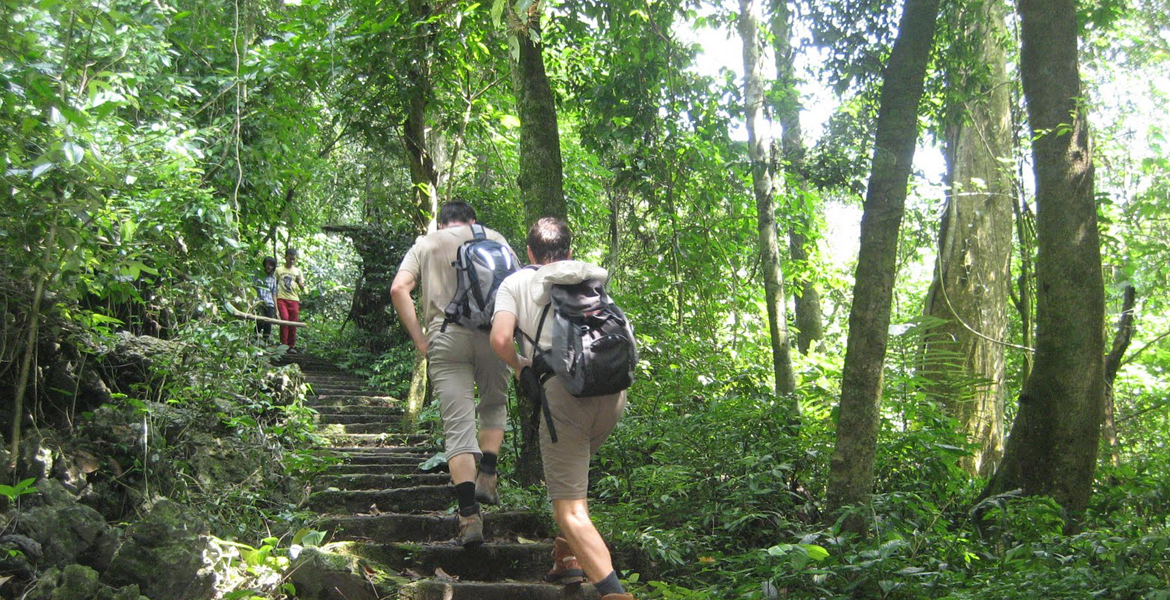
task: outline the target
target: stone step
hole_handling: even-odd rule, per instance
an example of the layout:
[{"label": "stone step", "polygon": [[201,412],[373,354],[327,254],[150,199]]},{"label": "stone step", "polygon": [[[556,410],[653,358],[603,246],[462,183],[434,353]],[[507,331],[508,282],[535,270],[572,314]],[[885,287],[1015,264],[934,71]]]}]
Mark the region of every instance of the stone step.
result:
[{"label": "stone step", "polygon": [[600,597],[591,585],[562,586],[540,583],[503,582],[493,583],[428,579],[412,583],[400,589],[397,596],[397,600],[596,600]]},{"label": "stone step", "polygon": [[317,392],[316,399],[310,398],[309,405],[314,407],[321,406],[335,406],[339,405],[352,406],[375,406],[382,407],[393,406],[399,402],[396,398],[388,395],[347,393],[342,394]]},{"label": "stone step", "polygon": [[373,421],[340,423],[329,423],[319,422],[318,433],[333,439],[337,439],[343,436],[376,435],[374,436],[389,435],[402,436],[407,435],[397,431],[399,423],[385,418],[377,417]]},{"label": "stone step", "polygon": [[439,568],[449,575],[467,581],[503,581],[508,580],[541,581],[551,566],[552,542],[524,544],[514,543],[490,543],[465,548],[451,543],[418,544],[414,543],[389,543],[383,544],[352,542],[346,551],[399,571],[411,570],[421,574],[432,574]]},{"label": "stone step", "polygon": [[379,512],[387,512],[419,513],[445,509],[454,505],[453,485],[425,485],[412,487],[383,490],[325,490],[312,493],[308,505],[309,509],[322,514],[365,514],[371,512],[371,506],[376,505]]},{"label": "stone step", "polygon": [[368,380],[362,377],[349,374],[339,373],[306,373],[306,380],[314,384],[334,384],[347,385],[351,384],[364,385],[369,385]]},{"label": "stone step", "polygon": [[403,412],[403,408],[399,406],[387,405],[334,404],[316,404],[313,408],[319,413],[320,417],[341,417],[350,416],[365,417],[369,416],[392,417],[398,418]]},{"label": "stone step", "polygon": [[[420,465],[428,459],[430,455],[420,454],[384,454],[380,453],[368,454],[360,454],[350,453],[341,457],[344,465],[371,466],[394,466],[407,465],[415,470],[419,470]],[[435,469],[429,469],[425,472],[438,470],[446,467],[439,466]]]},{"label": "stone step", "polygon": [[406,474],[369,473],[363,474],[329,474],[318,479],[318,483],[321,488],[335,488],[343,490],[377,490],[412,487],[423,485],[444,485],[449,483],[450,477],[447,473],[416,473]]},{"label": "stone step", "polygon": [[[326,472],[328,476],[353,475],[365,475],[369,474],[380,475],[390,475],[425,474],[418,469],[420,462],[411,462],[407,463],[383,464],[342,464],[329,466]],[[432,473],[439,471],[435,469]]]},{"label": "stone step", "polygon": [[[408,515],[404,514],[384,514],[376,516],[361,516],[326,518],[316,523],[315,528],[332,533],[330,539],[341,541],[370,540],[381,543],[414,541],[419,542],[433,542],[453,540],[457,533],[457,517],[453,514]],[[519,512],[485,513],[485,535],[489,540],[515,542],[521,537],[531,540],[542,540],[550,534],[547,525],[534,513]]]},{"label": "stone step", "polygon": [[420,445],[430,443],[431,436],[423,434],[383,433],[374,434],[370,433],[330,433],[327,426],[321,433],[337,447],[379,448],[384,447],[408,447],[418,452],[426,448]]},{"label": "stone step", "polygon": [[323,425],[347,425],[347,423],[369,423],[376,422],[397,424],[403,422],[399,411],[372,411],[372,407],[355,406],[353,411],[321,413],[321,409],[317,409],[317,422]]},{"label": "stone step", "polygon": [[307,383],[311,385],[313,390],[319,394],[329,391],[334,391],[339,390],[346,393],[366,393],[376,395],[386,394],[385,390],[382,390],[359,381],[344,382],[338,381],[320,381],[308,380]]}]

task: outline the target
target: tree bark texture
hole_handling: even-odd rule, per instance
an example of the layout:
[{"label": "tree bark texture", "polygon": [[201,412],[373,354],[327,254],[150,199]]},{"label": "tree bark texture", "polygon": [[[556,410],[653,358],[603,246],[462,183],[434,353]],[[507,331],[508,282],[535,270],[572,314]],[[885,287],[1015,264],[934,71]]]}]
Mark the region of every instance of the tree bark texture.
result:
[{"label": "tree bark texture", "polygon": [[544,66],[542,45],[539,41],[539,14],[522,15],[523,25],[515,34],[519,47],[519,56],[512,66],[512,79],[520,125],[520,159],[518,185],[524,204],[527,221],[531,223],[542,217],[549,216],[567,219],[567,209],[563,191],[563,170],[555,100]]},{"label": "tree bark texture", "polygon": [[1018,8],[1021,19],[1021,75],[1033,137],[1032,145],[1036,191],[1037,262],[1036,350],[1033,371],[1024,386],[1003,461],[984,493],[990,495],[1021,488],[1026,495],[1049,495],[1070,512],[1072,530],[1090,499],[1105,397],[1104,345],[1104,292],[1094,190],[1092,157],[1078,68],[1076,3],[1072,0],[1021,0]]},{"label": "tree bark texture", "polygon": [[[791,263],[806,272],[810,256],[807,237],[804,232],[811,229],[812,223],[803,199],[807,191],[804,160],[805,153],[799,116],[803,109],[797,87],[792,42],[792,14],[785,0],[772,0],[771,28],[777,73],[777,83],[782,95],[773,104],[773,110],[782,129],[781,142],[781,155],[784,172],[793,192],[789,194],[793,214],[787,230]],[[798,290],[794,305],[796,331],[796,345],[801,354],[807,354],[812,345],[823,338],[823,315],[821,310],[819,290],[809,277],[800,277],[796,283]]]},{"label": "tree bark texture", "polygon": [[768,323],[772,353],[775,391],[779,394],[790,394],[796,388],[789,350],[789,338],[780,263],[774,201],[774,169],[771,156],[772,140],[764,113],[765,101],[761,61],[761,45],[758,28],[758,5],[752,0],[740,0],[739,30],[743,41],[745,118],[748,132],[748,150],[752,168],[753,189],[757,210],[757,225],[761,259],[760,264],[764,279]]},{"label": "tree bark texture", "polygon": [[402,130],[403,141],[409,160],[413,200],[412,223],[420,232],[425,231],[436,212],[436,194],[438,187],[438,177],[433,157],[428,150],[427,129],[427,108],[433,94],[429,60],[431,40],[430,25],[425,23],[431,9],[426,1],[411,0],[409,4],[412,16],[419,24],[419,32],[413,50],[417,55],[408,68],[408,83],[406,91],[407,113]]},{"label": "tree bark texture", "polygon": [[[938,12],[938,0],[906,0],[899,28],[883,78],[871,169],[861,224],[860,243],[838,415],[836,446],[831,456],[828,501],[830,512],[867,501],[873,487],[876,440],[880,422],[880,405],[893,287],[895,277],[898,234],[903,215],[917,136],[918,106],[922,95],[924,75],[931,49]],[[864,525],[861,519],[853,518],[846,521],[847,530],[862,532]]]},{"label": "tree bark texture", "polygon": [[931,382],[927,389],[961,425],[968,439],[978,445],[972,456],[962,458],[961,465],[969,473],[989,478],[1002,455],[1004,433],[1005,345],[1008,332],[1008,308],[1011,282],[1010,261],[1013,238],[1013,177],[1010,163],[1001,161],[1012,156],[1010,84],[1006,70],[1006,45],[1008,38],[1005,9],[1000,2],[972,5],[977,14],[966,15],[969,25],[956,23],[953,29],[966,31],[970,59],[949,67],[946,76],[957,105],[949,107],[951,124],[946,129],[947,198],[939,234],[939,249],[933,281],[926,298],[924,314],[946,322],[926,335],[921,374]]}]

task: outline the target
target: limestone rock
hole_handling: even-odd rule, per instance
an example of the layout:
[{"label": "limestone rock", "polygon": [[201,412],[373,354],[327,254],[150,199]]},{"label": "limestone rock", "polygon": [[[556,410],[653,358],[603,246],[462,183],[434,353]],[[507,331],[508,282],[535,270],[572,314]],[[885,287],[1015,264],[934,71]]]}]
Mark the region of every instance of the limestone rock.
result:
[{"label": "limestone rock", "polygon": [[[106,583],[119,586],[138,585],[142,593],[154,600],[199,600],[211,598],[215,595],[215,576],[212,565],[207,557],[210,546],[206,524],[196,510],[168,500],[163,500],[156,504],[144,518],[130,526],[103,577]],[[159,569],[165,566],[165,572]]]},{"label": "limestone rock", "polygon": [[382,596],[371,581],[367,577],[365,568],[358,557],[334,553],[318,547],[310,547],[304,549],[291,564],[289,570],[289,578],[296,588],[296,597],[301,600],[376,600]]},{"label": "limestone rock", "polygon": [[39,543],[42,549],[41,563],[49,565],[64,565],[78,562],[100,569],[104,567],[117,540],[117,535],[95,509],[77,502],[59,482],[51,479],[38,481],[36,485],[40,495],[40,504],[22,511],[14,521],[15,532]]}]

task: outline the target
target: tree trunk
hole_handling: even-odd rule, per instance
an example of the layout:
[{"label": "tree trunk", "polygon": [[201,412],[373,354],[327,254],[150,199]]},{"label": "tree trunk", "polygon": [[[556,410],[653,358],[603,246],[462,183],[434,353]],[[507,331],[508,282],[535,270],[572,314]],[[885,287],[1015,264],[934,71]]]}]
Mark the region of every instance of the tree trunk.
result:
[{"label": "tree trunk", "polygon": [[[526,222],[532,223],[546,215],[567,219],[567,210],[563,190],[563,170],[554,97],[545,71],[541,44],[532,41],[539,38],[539,16],[536,3],[526,15],[517,15],[509,2],[508,15],[518,49],[518,56],[512,66],[512,80],[518,115],[521,122],[519,151],[520,157],[518,187],[524,203]],[[516,477],[522,485],[538,483],[542,476],[542,463],[539,447],[538,421],[526,418],[538,409],[522,394],[516,394],[521,426],[521,451],[516,469]]]},{"label": "tree trunk", "polygon": [[[807,193],[807,184],[804,174],[804,149],[799,118],[803,108],[801,103],[795,74],[794,53],[791,42],[792,14],[785,0],[772,0],[771,27],[777,72],[777,86],[783,93],[772,107],[782,128],[781,154],[787,180],[794,191],[790,195],[793,214],[788,229],[790,260],[797,270],[807,273],[811,270],[806,266],[810,257],[806,233],[813,225],[808,213],[812,209],[802,200]],[[802,354],[807,354],[812,345],[823,338],[823,321],[819,292],[810,276],[797,277],[798,292],[795,301],[796,346]]]},{"label": "tree trunk", "polygon": [[1104,431],[1110,452],[1111,465],[1120,467],[1120,460],[1115,415],[1115,406],[1114,383],[1135,331],[1134,309],[1136,301],[1136,289],[1128,284],[1124,290],[1122,307],[1111,349],[1104,362],[1106,391],[1104,420]]},{"label": "tree trunk", "polygon": [[1049,495],[1073,516],[1066,529],[1074,529],[1091,495],[1105,395],[1104,348],[1104,293],[1093,179],[1092,157],[1078,68],[1077,6],[1073,0],[1020,0],[1019,9],[1022,30],[1021,73],[1032,133],[1036,197],[1037,260],[1036,353],[1031,376],[1024,385],[1003,460],[984,493],[995,494],[1019,488],[1027,495]]},{"label": "tree trunk", "polygon": [[518,57],[512,66],[512,79],[520,126],[520,168],[517,182],[524,205],[527,222],[531,223],[542,217],[549,216],[567,219],[567,209],[563,192],[563,169],[554,96],[544,66],[542,44],[534,42],[532,38],[539,38],[539,14],[531,12],[522,16],[516,15],[509,5],[510,20],[521,27],[514,35],[519,48]]},{"label": "tree trunk", "polygon": [[[775,392],[779,394],[791,394],[795,388],[795,378],[792,370],[778,244],[774,202],[774,169],[771,156],[772,142],[764,112],[765,96],[760,62],[761,48],[758,29],[758,5],[752,0],[740,0],[739,30],[743,41],[745,118],[748,134],[748,150],[752,168],[753,189],[757,210],[757,225],[765,290],[768,324],[772,349]],[[800,410],[794,401],[790,411],[795,416]]]},{"label": "tree trunk", "polygon": [[431,80],[429,55],[432,42],[431,25],[425,23],[430,11],[429,3],[424,0],[410,0],[409,5],[412,17],[419,24],[419,34],[416,38],[414,50],[416,56],[407,70],[408,83],[406,92],[407,104],[407,115],[403,125],[403,141],[409,160],[414,206],[412,222],[419,231],[425,231],[436,210],[438,178],[433,157],[429,151],[427,135],[427,108],[433,94],[433,84]]},{"label": "tree trunk", "polygon": [[1008,38],[1004,5],[994,2],[978,6],[978,14],[966,16],[968,25],[956,24],[954,29],[967,31],[963,38],[972,44],[970,63],[951,66],[946,77],[958,105],[949,108],[951,124],[946,131],[947,188],[949,193],[939,233],[939,251],[932,284],[926,298],[924,314],[946,322],[930,331],[925,340],[921,374],[931,382],[926,389],[960,424],[969,439],[978,445],[972,456],[964,457],[960,465],[971,474],[990,477],[1003,452],[1005,375],[1005,341],[1008,334],[1008,310],[1013,227],[1013,182],[1010,164],[1001,161],[1012,156],[1012,140],[1009,79],[1006,70],[1005,42]]},{"label": "tree trunk", "polygon": [[[869,183],[862,216],[859,252],[842,383],[842,392],[838,415],[836,446],[831,456],[828,501],[830,512],[867,501],[872,488],[882,382],[896,264],[898,233],[903,215],[917,136],[917,118],[925,71],[931,49],[938,12],[938,0],[906,0],[897,37],[884,72]],[[854,517],[846,521],[846,529],[860,533],[864,527],[864,519]]]}]

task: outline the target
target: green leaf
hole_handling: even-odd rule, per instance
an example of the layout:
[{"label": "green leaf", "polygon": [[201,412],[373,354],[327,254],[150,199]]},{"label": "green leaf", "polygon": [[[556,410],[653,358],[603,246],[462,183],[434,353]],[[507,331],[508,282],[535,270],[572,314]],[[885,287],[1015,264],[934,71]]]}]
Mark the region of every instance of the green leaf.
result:
[{"label": "green leaf", "polygon": [[818,545],[810,544],[800,544],[800,547],[803,548],[810,558],[818,562],[825,560],[830,556],[829,552],[824,548]]},{"label": "green leaf", "polygon": [[83,160],[85,153],[84,149],[78,145],[72,142],[65,142],[61,148],[67,162],[71,165],[77,165]]},{"label": "green leaf", "polygon": [[54,167],[54,164],[50,162],[47,162],[36,165],[32,170],[31,175],[31,179],[36,179],[50,170]]},{"label": "green leaf", "polygon": [[493,25],[497,28],[501,26],[501,20],[506,1],[507,0],[494,0],[490,13]]}]

